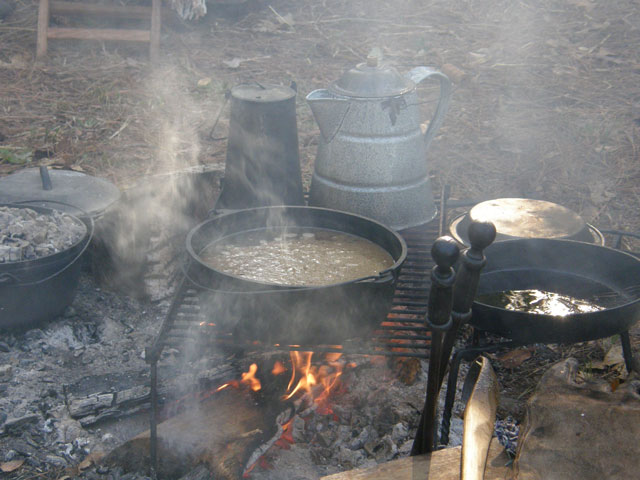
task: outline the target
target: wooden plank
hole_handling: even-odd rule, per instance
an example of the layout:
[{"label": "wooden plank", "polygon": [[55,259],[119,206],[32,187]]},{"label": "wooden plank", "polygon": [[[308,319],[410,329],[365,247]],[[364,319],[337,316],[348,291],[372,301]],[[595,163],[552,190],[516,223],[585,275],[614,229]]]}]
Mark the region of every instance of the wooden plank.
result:
[{"label": "wooden plank", "polygon": [[47,37],[51,39],[75,39],[113,41],[146,42],[150,42],[150,32],[145,30],[123,29],[112,29],[70,28],[49,28]]},{"label": "wooden plank", "polygon": [[[343,472],[323,477],[321,480],[411,480],[460,480],[461,447],[453,447],[428,454],[398,459],[372,467]],[[512,468],[504,466],[508,462],[508,458],[502,447],[494,437],[491,444],[484,480],[506,480],[512,478]]]},{"label": "wooden plank", "polygon": [[47,32],[50,18],[49,9],[49,0],[40,0],[38,13],[37,30],[37,36],[36,57],[40,58],[46,55],[47,51]]},{"label": "wooden plank", "polygon": [[130,19],[131,18],[149,18],[151,13],[151,8],[146,6],[130,5],[131,6],[115,5],[87,4],[78,2],[60,1],[50,1],[50,10],[52,14],[65,15],[95,15],[104,17]]}]

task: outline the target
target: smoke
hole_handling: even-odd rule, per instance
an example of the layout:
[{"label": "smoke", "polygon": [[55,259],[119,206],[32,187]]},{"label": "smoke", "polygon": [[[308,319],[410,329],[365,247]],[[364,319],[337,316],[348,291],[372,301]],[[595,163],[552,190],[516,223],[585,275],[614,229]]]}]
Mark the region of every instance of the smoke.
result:
[{"label": "smoke", "polygon": [[[135,296],[157,299],[170,293],[169,285],[159,285],[175,276],[181,259],[176,258],[177,252],[184,251],[184,239],[190,228],[203,218],[213,206],[216,183],[215,175],[202,174],[200,133],[204,127],[202,119],[207,117],[207,113],[194,95],[191,79],[176,67],[167,67],[153,71],[145,81],[148,86],[145,101],[149,107],[142,119],[146,140],[154,146],[154,158],[143,177],[134,185],[124,191],[121,200],[98,225],[103,251],[109,258],[100,274],[108,285]],[[157,287],[162,291],[148,291]]]}]

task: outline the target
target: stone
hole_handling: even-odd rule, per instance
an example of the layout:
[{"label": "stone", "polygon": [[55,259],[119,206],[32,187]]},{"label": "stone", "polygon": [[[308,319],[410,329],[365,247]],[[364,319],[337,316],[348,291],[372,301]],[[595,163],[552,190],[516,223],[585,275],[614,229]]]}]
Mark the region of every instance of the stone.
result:
[{"label": "stone", "polygon": [[6,462],[11,461],[19,457],[19,453],[15,450],[11,449],[6,452],[3,459]]},{"label": "stone", "polygon": [[46,463],[59,467],[64,467],[68,464],[64,458],[54,455],[47,455],[45,458]]},{"label": "stone", "polygon": [[408,429],[405,424],[400,422],[394,425],[392,430],[391,437],[394,442],[398,444],[404,441],[408,435]]},{"label": "stone", "polygon": [[5,382],[10,381],[13,376],[13,370],[11,365],[7,364],[3,365],[0,365],[0,382]]},{"label": "stone", "polygon": [[514,464],[518,480],[565,480],[571,478],[588,480],[637,478],[640,453],[640,380],[632,377],[612,391],[612,385],[605,380],[585,381],[578,380],[578,362],[574,359],[567,359],[553,366],[545,373],[527,404],[527,414],[520,428],[517,455]]},{"label": "stone", "polygon": [[364,454],[361,450],[352,450],[346,447],[342,446],[339,449],[337,456],[339,464],[346,470],[354,469],[364,462],[366,458]]},{"label": "stone", "polygon": [[9,419],[6,422],[4,426],[6,432],[14,431],[23,426],[29,424],[33,424],[37,422],[41,417],[37,414],[28,414],[17,418]]},{"label": "stone", "polygon": [[333,432],[332,432],[328,430],[324,430],[326,431],[319,432],[317,433],[316,438],[321,446],[326,447],[330,447],[332,444],[335,438]]},{"label": "stone", "polygon": [[302,442],[306,441],[305,421],[301,417],[297,416],[293,420],[291,425],[292,429],[292,436],[295,442]]},{"label": "stone", "polygon": [[374,457],[378,463],[386,462],[390,460],[396,456],[398,452],[398,449],[395,443],[392,439],[390,435],[385,435],[378,443],[375,449]]},{"label": "stone", "polygon": [[376,438],[377,434],[372,427],[366,426],[362,430],[357,437],[353,438],[349,444],[349,448],[353,450],[357,450],[363,448],[364,445],[371,440]]}]

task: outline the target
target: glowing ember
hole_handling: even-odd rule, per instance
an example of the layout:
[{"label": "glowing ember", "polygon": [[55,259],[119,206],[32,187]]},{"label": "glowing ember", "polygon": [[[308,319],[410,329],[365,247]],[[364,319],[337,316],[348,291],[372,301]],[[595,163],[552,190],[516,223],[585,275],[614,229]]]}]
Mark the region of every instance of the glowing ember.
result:
[{"label": "glowing ember", "polygon": [[275,376],[279,375],[285,372],[287,370],[286,369],[282,363],[283,362],[277,361],[274,364],[273,368],[271,373]]}]

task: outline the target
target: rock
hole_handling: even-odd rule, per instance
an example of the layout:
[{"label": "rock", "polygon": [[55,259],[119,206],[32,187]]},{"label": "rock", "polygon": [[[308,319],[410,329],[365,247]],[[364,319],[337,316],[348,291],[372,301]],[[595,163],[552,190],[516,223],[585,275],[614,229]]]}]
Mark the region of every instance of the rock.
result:
[{"label": "rock", "polygon": [[341,446],[337,456],[339,464],[345,469],[348,470],[356,468],[366,460],[364,453],[360,450],[352,450],[346,447]]},{"label": "rock", "polygon": [[357,437],[353,438],[349,444],[349,448],[353,450],[357,450],[363,448],[364,445],[371,440],[376,438],[377,434],[372,427],[367,426],[363,428],[363,429]]},{"label": "rock", "polygon": [[332,444],[335,438],[333,433],[328,430],[327,430],[317,433],[316,438],[321,446],[326,447],[330,447]]},{"label": "rock", "polygon": [[20,417],[7,420],[4,426],[6,432],[14,431],[23,426],[29,424],[33,424],[37,422],[41,417],[37,414],[27,414],[27,415]]},{"label": "rock", "polygon": [[47,455],[45,458],[46,463],[53,465],[57,467],[64,467],[68,464],[64,458],[54,455]]},{"label": "rock", "polygon": [[3,459],[6,462],[11,461],[19,457],[19,453],[15,450],[11,449],[6,452]]},{"label": "rock", "polygon": [[409,455],[412,449],[413,443],[413,439],[409,439],[402,444],[401,445],[398,450],[398,454],[403,457]]},{"label": "rock", "polygon": [[305,423],[304,419],[297,416],[293,419],[292,426],[292,435],[293,439],[297,442],[302,442],[306,441]]},{"label": "rock", "polygon": [[517,457],[515,463],[517,479],[528,480],[543,478],[547,480],[563,480],[569,478],[578,478],[582,480],[617,479],[637,478],[638,460],[640,456],[640,393],[640,381],[636,379],[627,380],[613,391],[609,382],[602,380],[585,382],[577,378],[579,362],[570,358],[555,365],[545,373],[527,404],[527,416],[520,428]]},{"label": "rock", "polygon": [[378,463],[386,462],[390,460],[396,456],[398,452],[398,449],[395,443],[392,439],[390,435],[385,435],[378,443],[375,449],[374,456]]},{"label": "rock", "polygon": [[13,370],[11,365],[7,364],[3,365],[0,365],[0,382],[6,382],[10,380],[13,376]]},{"label": "rock", "polygon": [[398,423],[394,425],[392,430],[391,437],[396,444],[399,444],[405,440],[408,435],[408,429],[406,425],[402,423]]},{"label": "rock", "polygon": [[10,352],[11,348],[10,347],[7,343],[0,341],[0,352]]}]

